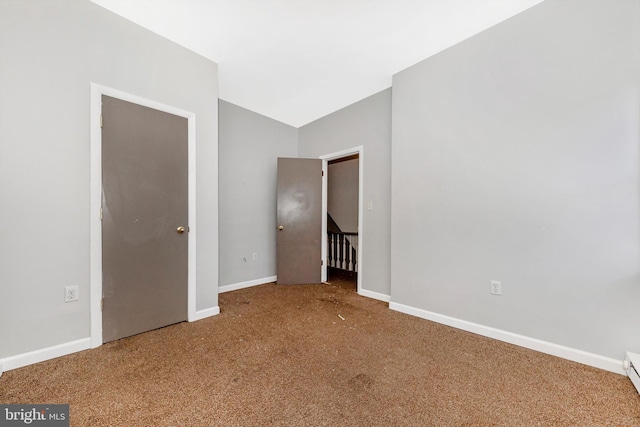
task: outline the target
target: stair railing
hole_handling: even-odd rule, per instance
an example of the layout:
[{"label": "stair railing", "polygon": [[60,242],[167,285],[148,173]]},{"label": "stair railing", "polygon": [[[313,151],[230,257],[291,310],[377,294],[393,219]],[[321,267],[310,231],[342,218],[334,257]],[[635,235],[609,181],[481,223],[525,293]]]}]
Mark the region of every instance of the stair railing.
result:
[{"label": "stair railing", "polygon": [[357,260],[358,236],[358,232],[336,232],[328,231],[328,266],[344,270],[356,272],[358,271]]}]

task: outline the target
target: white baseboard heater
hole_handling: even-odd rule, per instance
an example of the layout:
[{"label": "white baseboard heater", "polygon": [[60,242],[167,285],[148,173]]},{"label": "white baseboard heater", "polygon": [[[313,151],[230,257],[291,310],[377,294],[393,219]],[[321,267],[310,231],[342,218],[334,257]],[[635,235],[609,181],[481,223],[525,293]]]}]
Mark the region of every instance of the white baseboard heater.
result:
[{"label": "white baseboard heater", "polygon": [[626,370],[628,375],[635,387],[640,394],[640,355],[632,353],[627,352],[624,364]]}]

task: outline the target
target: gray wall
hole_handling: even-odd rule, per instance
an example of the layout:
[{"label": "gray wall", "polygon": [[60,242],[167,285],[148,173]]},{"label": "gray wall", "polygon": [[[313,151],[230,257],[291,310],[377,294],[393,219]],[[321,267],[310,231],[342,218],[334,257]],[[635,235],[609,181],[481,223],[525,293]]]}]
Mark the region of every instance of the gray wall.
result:
[{"label": "gray wall", "polygon": [[[362,145],[365,150],[361,159],[364,175],[364,206],[359,207],[363,210],[363,264],[360,269],[363,289],[386,295],[390,295],[390,182],[391,106],[391,89],[387,89],[354,104],[299,128],[299,157],[316,158],[320,156]],[[373,211],[365,210],[369,200],[373,205]]]},{"label": "gray wall", "polygon": [[[0,229],[0,358],[90,337],[89,297],[90,81],[196,113],[197,117],[197,309],[217,306],[218,253],[217,220],[217,65],[85,0],[50,1],[22,1],[2,0],[0,4],[0,215],[3,225]],[[79,302],[64,304],[63,289],[69,285],[79,285]]]},{"label": "gray wall", "polygon": [[358,207],[359,185],[359,159],[351,159],[346,161],[342,161],[328,165],[327,178],[327,212],[333,219],[341,230],[345,232],[357,232],[358,228]]},{"label": "gray wall", "polygon": [[[640,3],[636,0],[548,0],[515,17],[393,76],[392,226],[392,302],[394,302],[621,360],[626,350],[640,351],[638,338],[640,290],[640,176],[638,149],[640,122]],[[502,280],[503,296],[490,296],[489,280]]]},{"label": "gray wall", "polygon": [[[220,286],[229,285],[276,276],[276,189],[277,157],[297,157],[298,129],[250,111],[220,99],[219,106],[220,131],[219,136],[219,180]],[[258,254],[258,260],[252,260],[253,252]]]}]

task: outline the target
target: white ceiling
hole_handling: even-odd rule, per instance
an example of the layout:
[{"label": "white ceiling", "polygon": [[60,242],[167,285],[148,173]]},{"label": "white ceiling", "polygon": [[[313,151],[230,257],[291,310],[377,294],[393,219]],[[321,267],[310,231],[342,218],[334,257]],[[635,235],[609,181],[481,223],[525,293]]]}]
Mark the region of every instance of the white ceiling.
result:
[{"label": "white ceiling", "polygon": [[124,17],[204,56],[219,64],[219,98],[296,127],[301,126],[391,86],[392,75],[512,16],[543,0],[91,0],[96,3]]}]

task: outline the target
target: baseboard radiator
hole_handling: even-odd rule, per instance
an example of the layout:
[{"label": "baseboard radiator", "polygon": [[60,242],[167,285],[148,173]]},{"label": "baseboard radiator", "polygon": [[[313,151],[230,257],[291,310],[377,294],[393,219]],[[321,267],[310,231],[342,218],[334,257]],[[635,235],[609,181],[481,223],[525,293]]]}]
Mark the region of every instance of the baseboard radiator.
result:
[{"label": "baseboard radiator", "polygon": [[624,365],[626,371],[628,375],[635,387],[640,394],[640,354],[636,354],[627,352],[625,360]]}]

